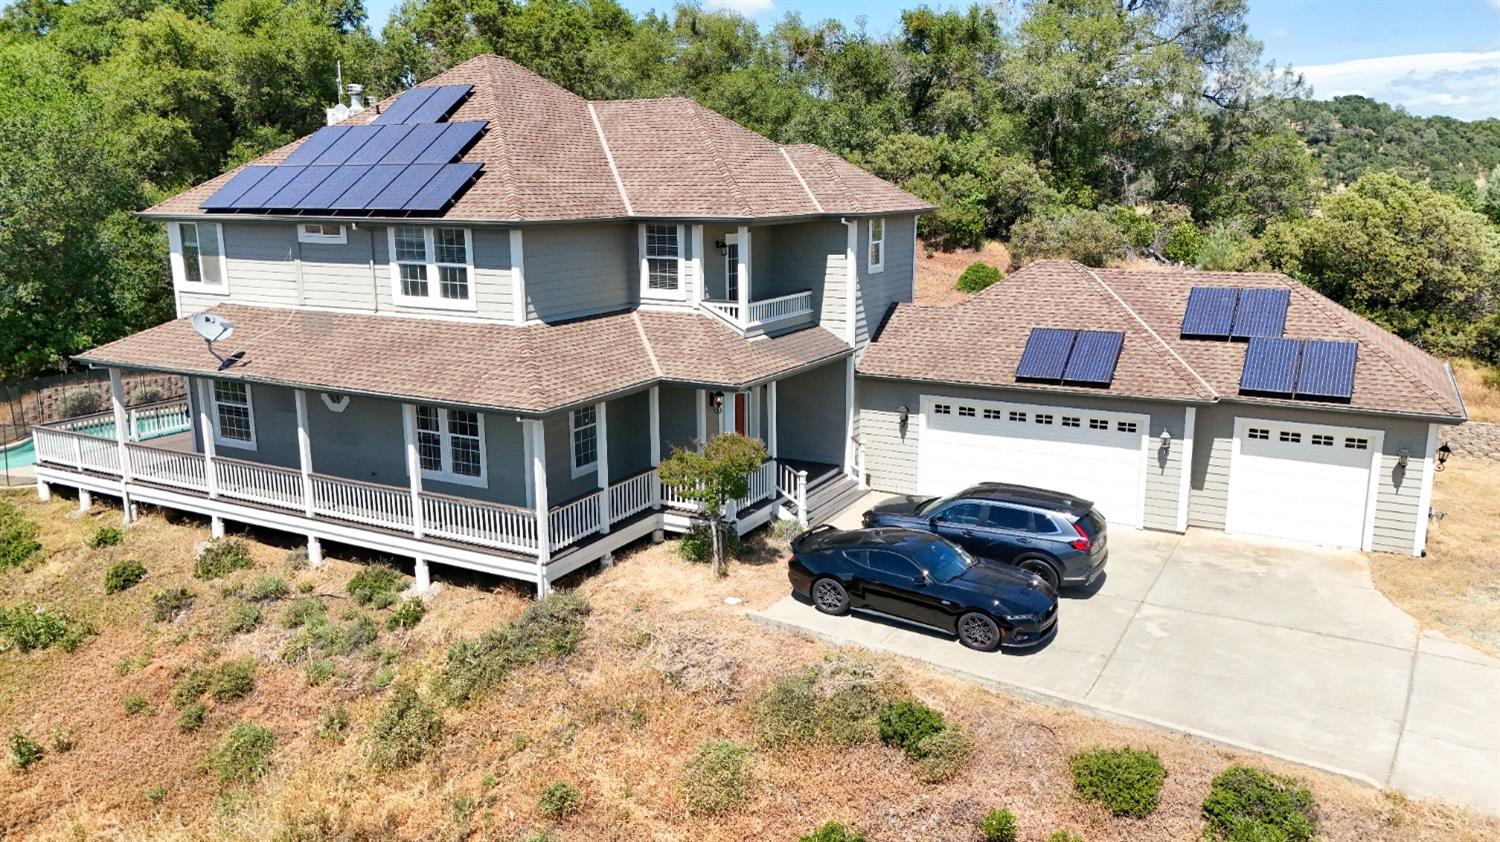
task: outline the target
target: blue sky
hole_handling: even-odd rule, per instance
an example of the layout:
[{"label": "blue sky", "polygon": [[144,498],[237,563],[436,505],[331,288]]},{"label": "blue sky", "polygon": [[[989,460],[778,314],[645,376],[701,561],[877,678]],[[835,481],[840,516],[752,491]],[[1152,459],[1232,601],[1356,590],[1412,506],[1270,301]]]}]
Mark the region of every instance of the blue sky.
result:
[{"label": "blue sky", "polygon": [[[1464,119],[1500,117],[1500,0],[1250,0],[1249,21],[1253,35],[1266,45],[1266,57],[1302,70],[1318,98],[1356,92],[1404,107],[1416,115],[1446,114]],[[918,5],[919,0],[849,2],[845,0],[701,0],[706,7],[734,9],[752,18],[765,29],[787,12],[797,11],[808,21],[837,18],[852,26],[862,16],[870,32],[883,35],[898,28],[900,10]],[[398,0],[367,0],[372,24],[378,31]],[[673,0],[620,0],[631,11],[671,10]],[[968,3],[931,2],[936,7],[966,7]]]}]

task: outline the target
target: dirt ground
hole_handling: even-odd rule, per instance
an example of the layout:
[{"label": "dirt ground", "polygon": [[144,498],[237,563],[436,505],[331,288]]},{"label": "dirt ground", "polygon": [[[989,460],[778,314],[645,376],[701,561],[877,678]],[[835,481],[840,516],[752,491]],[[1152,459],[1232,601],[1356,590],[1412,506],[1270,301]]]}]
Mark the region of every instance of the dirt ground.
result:
[{"label": "dirt ground", "polygon": [[920,242],[916,273],[916,303],[929,306],[953,306],[967,299],[971,295],[955,290],[954,284],[963,271],[974,262],[979,261],[992,265],[1008,274],[1012,269],[1012,258],[1005,246],[998,242],[990,242],[980,249],[959,249],[951,251],[940,251]]},{"label": "dirt ground", "polygon": [[1484,422],[1500,422],[1500,389],[1485,383],[1485,375],[1494,371],[1469,360],[1458,359],[1451,362],[1470,420]]},{"label": "dirt ground", "polygon": [[[1001,695],[905,664],[888,663],[913,696],[966,725],[979,748],[964,770],[945,784],[921,784],[899,751],[876,744],[847,749],[769,749],[759,741],[750,709],[773,680],[827,655],[828,646],[768,631],[743,615],[785,594],[784,545],[759,537],[753,561],[733,564],[724,580],[676,555],[673,542],[621,552],[615,567],[569,577],[593,608],[580,649],[565,660],[522,669],[470,707],[443,707],[443,738],[427,759],[402,772],[376,773],[366,758],[368,726],[390,692],[372,687],[373,662],[354,657],[341,661],[333,681],[309,688],[301,670],[275,657],[290,632],[269,621],[248,634],[225,636],[221,588],[190,577],[191,558],[208,531],[202,520],[147,514],[113,550],[88,550],[82,542],[97,526],[118,521],[115,509],[79,517],[68,500],[7,496],[40,522],[48,556],[35,570],[0,572],[0,606],[35,601],[90,619],[100,632],[76,651],[0,652],[0,731],[24,730],[48,747],[44,759],[26,772],[0,768],[0,826],[4,839],[320,840],[347,839],[515,840],[541,830],[560,840],[790,840],[832,818],[859,828],[874,842],[979,840],[975,821],[996,806],[1016,812],[1023,841],[1038,842],[1062,828],[1095,842],[1192,839],[1201,836],[1200,805],[1214,774],[1239,761],[1303,777],[1318,797],[1321,837],[1328,840],[1480,840],[1500,837],[1500,819],[1361,787],[1351,782],[1168,734],[1139,730]],[[410,632],[382,631],[375,645],[391,653],[399,679],[421,686],[440,669],[448,644],[510,621],[531,601],[521,587],[440,569],[427,616]],[[1066,765],[1071,754],[1094,745],[1151,747],[1169,770],[1159,809],[1145,820],[1118,819],[1072,796]],[[696,746],[708,739],[731,739],[754,750],[753,782],[745,803],[718,817],[688,815],[681,790],[683,765]],[[181,734],[168,695],[175,671],[207,658],[261,656],[256,688],[243,700],[213,706],[201,731]],[[201,764],[223,733],[240,720],[269,727],[278,738],[268,774],[245,789],[222,785]],[[239,577],[275,572],[325,598],[334,617],[347,605],[345,584],[361,564],[333,558],[318,571],[288,571],[285,542],[257,532],[247,536],[258,568]],[[572,782],[584,795],[579,813],[553,822],[538,816],[537,796],[552,781]],[[150,618],[149,594],[176,584],[191,588],[198,598],[179,622],[157,623]],[[147,580],[120,595],[104,596],[101,576],[113,558],[142,559]],[[351,718],[346,740],[332,743],[316,734],[324,714],[342,704]],[[667,679],[664,671],[687,666],[709,676],[704,685]],[[120,701],[133,692],[147,696],[151,710],[128,716]],[[71,731],[76,745],[65,753],[51,749],[48,734]]]}]

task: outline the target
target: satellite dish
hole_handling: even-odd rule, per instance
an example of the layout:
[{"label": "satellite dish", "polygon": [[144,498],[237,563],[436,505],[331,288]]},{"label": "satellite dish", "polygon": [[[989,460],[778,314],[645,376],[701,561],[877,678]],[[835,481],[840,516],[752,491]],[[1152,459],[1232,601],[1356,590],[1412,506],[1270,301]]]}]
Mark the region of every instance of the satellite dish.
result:
[{"label": "satellite dish", "polygon": [[205,340],[210,352],[219,362],[218,371],[224,371],[244,359],[245,351],[237,351],[225,357],[220,355],[213,347],[215,341],[228,338],[233,332],[234,328],[233,322],[227,318],[207,313],[198,313],[191,318],[192,328]]}]

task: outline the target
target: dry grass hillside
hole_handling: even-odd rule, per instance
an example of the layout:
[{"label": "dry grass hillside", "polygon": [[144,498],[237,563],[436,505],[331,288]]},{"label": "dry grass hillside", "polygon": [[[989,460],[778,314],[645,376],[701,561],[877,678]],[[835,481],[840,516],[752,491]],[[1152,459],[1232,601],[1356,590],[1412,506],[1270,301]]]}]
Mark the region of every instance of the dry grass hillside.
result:
[{"label": "dry grass hillside", "polygon": [[1474,421],[1500,423],[1500,369],[1488,368],[1469,360],[1453,360],[1454,372],[1470,419]]},{"label": "dry grass hillside", "polygon": [[[446,578],[414,628],[391,629],[398,606],[356,605],[349,581],[370,564],[333,559],[315,572],[289,564],[287,547],[264,535],[241,535],[254,566],[207,582],[191,573],[205,523],[150,513],[111,548],[85,545],[100,527],[118,522],[114,509],[78,516],[69,501],[3,496],[38,525],[44,557],[0,572],[0,608],[32,603],[94,628],[75,647],[0,651],[0,732],[29,736],[42,754],[28,769],[0,768],[0,836],[6,839],[320,840],[792,840],[830,819],[846,822],[874,842],[980,840],[976,819],[997,806],[1015,811],[1021,840],[1040,842],[1062,828],[1092,842],[1200,839],[1202,802],[1215,775],[1237,762],[1302,777],[1318,801],[1319,839],[1478,841],[1500,837],[1500,821],[1166,734],[1132,729],[990,692],[904,664],[876,661],[863,679],[856,664],[802,698],[819,708],[862,687],[922,701],[973,735],[973,751],[944,783],[878,740],[767,739],[790,728],[807,710],[796,704],[766,707],[761,700],[776,683],[830,655],[826,646],[768,631],[742,616],[786,592],[780,544],[761,541],[754,563],[736,563],[723,581],[678,557],[671,543],[622,554],[616,567],[567,582],[591,607],[570,655],[565,599],[536,608],[521,590],[486,578]],[[1145,818],[1118,818],[1072,794],[1068,758],[1088,747],[1126,745],[1155,749],[1167,770],[1158,808]],[[685,768],[701,743],[733,740],[737,766],[694,778],[712,786],[685,790]],[[143,562],[145,578],[119,593],[105,594],[105,570],[126,557]],[[191,592],[189,606],[168,598],[159,616],[157,593]],[[819,728],[845,729],[841,715],[825,715]],[[485,645],[451,648],[498,628]]]}]

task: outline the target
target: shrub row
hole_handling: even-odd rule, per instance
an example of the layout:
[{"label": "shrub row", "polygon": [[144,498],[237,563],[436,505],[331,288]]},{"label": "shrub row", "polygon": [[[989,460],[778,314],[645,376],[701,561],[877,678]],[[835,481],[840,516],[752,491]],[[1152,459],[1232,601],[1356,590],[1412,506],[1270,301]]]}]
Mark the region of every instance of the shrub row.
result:
[{"label": "shrub row", "polygon": [[451,703],[464,703],[470,701],[500,682],[513,670],[547,659],[559,658],[573,653],[583,633],[585,619],[589,611],[587,602],[577,593],[554,593],[531,605],[514,621],[502,628],[486,632],[476,639],[458,641],[449,648],[443,670],[435,682],[439,693]]},{"label": "shrub row", "polygon": [[0,653],[12,647],[27,652],[58,646],[67,652],[74,652],[95,630],[91,623],[73,618],[61,610],[47,608],[31,603],[25,603],[8,609],[0,607]]}]

